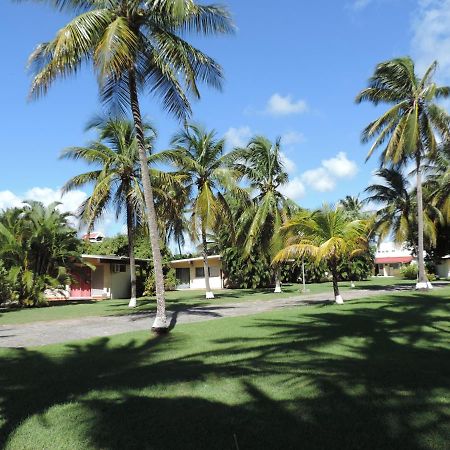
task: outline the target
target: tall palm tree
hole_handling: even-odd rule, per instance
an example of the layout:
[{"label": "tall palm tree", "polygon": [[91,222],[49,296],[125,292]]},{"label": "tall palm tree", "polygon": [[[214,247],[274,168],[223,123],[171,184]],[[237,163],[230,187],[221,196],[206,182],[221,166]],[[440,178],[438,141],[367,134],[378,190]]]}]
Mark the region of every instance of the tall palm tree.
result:
[{"label": "tall palm tree", "polygon": [[[249,185],[250,190],[254,193],[251,203],[243,213],[238,224],[241,236],[245,236],[244,247],[244,252],[248,255],[257,248],[272,257],[281,249],[279,229],[289,216],[293,205],[280,191],[280,187],[287,183],[288,175],[284,169],[280,153],[280,138],[273,143],[263,136],[255,136],[249,143],[246,148],[239,148],[230,153],[228,157],[232,167]],[[281,292],[280,268],[276,266],[275,275],[275,292]]]},{"label": "tall palm tree", "polygon": [[428,68],[421,79],[416,75],[414,63],[408,56],[381,63],[377,66],[373,75],[369,80],[369,86],[360,92],[356,98],[356,102],[369,101],[376,105],[383,103],[390,105],[389,109],[376,120],[369,124],[362,133],[362,142],[374,141],[367,158],[379,147],[385,146],[382,152],[381,165],[388,163],[400,166],[410,160],[414,160],[416,169],[418,247],[418,258],[419,274],[416,289],[426,289],[432,287],[426,277],[424,261],[424,229],[422,179],[422,162],[425,157],[434,157],[438,149],[438,138],[443,139],[448,135],[450,119],[446,111],[435,103],[437,99],[446,98],[450,95],[450,87],[437,86],[432,79],[437,66],[436,61]]},{"label": "tall palm tree", "polygon": [[233,174],[225,165],[224,146],[225,140],[217,139],[215,131],[208,132],[198,125],[189,124],[174,136],[171,141],[172,149],[158,153],[155,157],[162,161],[169,161],[186,177],[185,186],[192,194],[190,202],[193,235],[199,234],[202,247],[206,293],[206,298],[210,299],[215,297],[211,289],[209,279],[208,251],[207,232],[215,228],[219,220],[226,212],[226,202],[223,195],[223,190],[227,188],[233,191],[237,191],[237,187],[233,186]]},{"label": "tall palm tree", "polygon": [[338,279],[338,266],[343,258],[349,258],[368,251],[367,223],[363,220],[351,220],[342,208],[332,208],[325,205],[323,208],[312,212],[306,211],[301,211],[283,226],[282,230],[286,238],[286,245],[274,258],[275,262],[306,257],[310,257],[318,265],[324,260],[328,265],[332,275],[335,300],[337,304],[343,304],[343,300],[339,290]]},{"label": "tall palm tree", "polygon": [[222,7],[199,5],[193,0],[110,0],[106,1],[90,0],[49,0],[50,4],[63,11],[75,14],[74,18],[58,32],[54,40],[39,45],[30,58],[30,63],[36,74],[31,87],[31,96],[36,97],[45,94],[55,79],[75,74],[83,63],[91,61],[97,74],[102,99],[117,109],[131,111],[134,122],[140,160],[142,181],[155,274],[157,306],[157,314],[152,328],[156,331],[168,330],[165,309],[164,281],[157,220],[150,177],[146,168],[147,160],[144,130],[138,93],[146,88],[161,99],[165,109],[180,119],[185,119],[191,112],[188,95],[200,98],[198,80],[220,89],[222,78],[221,67],[212,59],[188,43],[184,38],[190,32],[206,36],[230,33],[234,30],[228,11]]},{"label": "tall palm tree", "polygon": [[[73,177],[64,186],[61,192],[65,193],[77,188],[93,184],[92,194],[84,201],[79,210],[80,217],[90,230],[96,221],[102,218],[105,212],[112,206],[115,211],[116,219],[120,218],[125,207],[130,267],[131,295],[129,306],[136,307],[136,273],[134,249],[134,236],[136,228],[143,214],[142,207],[142,192],[139,155],[134,126],[132,122],[115,118],[96,117],[87,126],[87,130],[95,129],[98,133],[98,140],[91,143],[86,147],[71,147],[63,150],[60,157],[64,159],[81,160],[89,165],[95,165],[96,169]],[[146,150],[149,155],[155,135],[155,130],[148,125],[144,124],[146,131]]]}]

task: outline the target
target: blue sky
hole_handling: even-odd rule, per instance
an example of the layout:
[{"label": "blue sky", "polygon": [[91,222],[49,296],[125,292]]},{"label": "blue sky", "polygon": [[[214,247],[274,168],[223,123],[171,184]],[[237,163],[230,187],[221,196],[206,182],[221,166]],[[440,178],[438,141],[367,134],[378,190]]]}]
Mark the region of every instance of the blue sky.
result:
[{"label": "blue sky", "polygon": [[[441,65],[437,75],[440,82],[450,81],[450,0],[318,0],[314,2],[283,0],[276,2],[229,0],[223,2],[233,14],[237,27],[236,36],[193,40],[201,49],[217,59],[224,69],[226,79],[222,93],[203,87],[201,101],[193,103],[194,120],[228,137],[229,145],[245,143],[252,134],[263,134],[271,138],[283,136],[283,151],[291,181],[284,191],[305,207],[317,207],[324,201],[334,202],[348,194],[357,195],[370,181],[378,159],[364,163],[367,148],[358,141],[361,129],[380,112],[371,105],[355,105],[353,99],[371,74],[376,63],[398,56],[412,55],[421,69],[437,58]],[[35,102],[26,102],[30,78],[25,69],[27,57],[38,43],[50,39],[68,18],[45,6],[31,3],[19,4],[3,0],[0,7],[3,26],[0,32],[3,59],[0,82],[3,87],[2,97],[1,144],[0,209],[13,205],[25,198],[34,198],[48,202],[59,198],[59,189],[67,179],[85,169],[82,165],[58,160],[59,151],[67,146],[85,144],[89,138],[83,131],[86,121],[100,109],[95,78],[87,69],[76,77],[56,83],[45,97]],[[141,99],[143,112],[159,129],[157,149],[166,148],[171,135],[178,127],[177,122],[165,113],[154,98],[146,97]],[[63,198],[64,210],[74,209],[87,194],[80,191]],[[101,226],[111,235],[122,228],[110,216]]]}]

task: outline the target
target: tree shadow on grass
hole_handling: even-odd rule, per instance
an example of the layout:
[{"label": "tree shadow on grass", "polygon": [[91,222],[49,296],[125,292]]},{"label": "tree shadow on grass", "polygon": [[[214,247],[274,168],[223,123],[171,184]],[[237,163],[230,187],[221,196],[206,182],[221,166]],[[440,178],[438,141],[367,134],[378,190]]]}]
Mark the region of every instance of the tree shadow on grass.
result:
[{"label": "tree shadow on grass", "polygon": [[[91,448],[112,449],[223,449],[299,448],[318,449],[411,449],[446,448],[450,434],[450,352],[448,334],[436,331],[436,326],[448,331],[450,323],[450,304],[436,295],[422,301],[418,295],[407,302],[395,296],[379,305],[369,299],[353,310],[333,306],[316,310],[292,309],[288,315],[240,319],[241,327],[229,322],[229,329],[218,328],[214,335],[203,334],[195,340],[187,327],[164,338],[138,341],[97,340],[91,343],[57,347],[56,353],[27,350],[8,351],[2,359],[0,374],[0,407],[4,421],[0,431],[2,447],[15,429],[28,426],[27,416],[42,417],[42,425],[34,429],[37,442],[62,425],[64,417],[52,415],[53,410],[64,403],[69,408],[81,408],[88,419],[73,424]],[[19,434],[12,436],[11,448],[20,448]],[[185,388],[182,394],[175,395],[171,392],[181,383]],[[207,385],[208,389],[196,391],[198,385]]]}]

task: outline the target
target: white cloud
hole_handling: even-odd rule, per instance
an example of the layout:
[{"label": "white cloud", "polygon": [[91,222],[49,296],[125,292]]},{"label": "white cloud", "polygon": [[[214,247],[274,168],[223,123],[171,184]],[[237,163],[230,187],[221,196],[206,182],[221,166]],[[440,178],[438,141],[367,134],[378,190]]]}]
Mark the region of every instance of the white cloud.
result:
[{"label": "white cloud", "polygon": [[335,181],[330,173],[323,167],[318,167],[320,168],[308,170],[302,174],[302,180],[307,184],[317,191],[322,192],[328,192],[334,190],[336,185]]},{"label": "white cloud", "polygon": [[308,110],[308,106],[305,100],[300,99],[295,101],[291,95],[283,96],[275,92],[270,98],[267,105],[265,112],[272,115],[286,115],[302,113],[306,112]]},{"label": "white cloud", "polygon": [[247,145],[249,139],[252,137],[253,133],[250,127],[246,126],[243,126],[238,128],[230,127],[224,135],[225,139],[226,139],[227,147],[231,148],[238,147],[243,147]]},{"label": "white cloud", "polygon": [[333,175],[340,178],[345,177],[350,177],[354,176],[357,172],[358,168],[355,162],[348,159],[345,152],[339,152],[336,157],[331,158],[327,160],[322,160],[322,166],[324,167]]},{"label": "white cloud", "polygon": [[295,131],[290,131],[285,133],[281,136],[281,140],[282,144],[287,146],[302,143],[305,141],[305,137],[304,137],[303,133],[302,133]]},{"label": "white cloud", "polygon": [[280,158],[282,163],[283,163],[285,170],[289,173],[295,172],[296,168],[296,166],[295,162],[287,157],[285,153],[281,152],[280,153]]},{"label": "white cloud", "polygon": [[44,205],[48,205],[53,202],[60,202],[61,204],[58,208],[63,212],[75,213],[83,201],[87,198],[87,194],[80,190],[71,191],[62,196],[61,190],[48,188],[34,187],[26,192],[24,196],[24,200],[34,200],[42,202]]},{"label": "white cloud", "polygon": [[336,186],[336,178],[351,178],[356,174],[358,169],[356,163],[348,159],[345,152],[339,152],[336,156],[322,161],[320,167],[306,171],[302,174],[301,178],[304,182],[315,190],[321,192],[328,192],[334,190]]},{"label": "white cloud", "polygon": [[298,200],[304,196],[305,192],[305,187],[303,183],[299,177],[293,177],[288,183],[284,185],[279,188],[281,193],[287,197],[293,200]]},{"label": "white cloud", "polygon": [[20,198],[10,191],[6,190],[7,191],[0,191],[0,211],[3,210],[13,207],[17,207],[21,206],[22,202]]},{"label": "white cloud", "polygon": [[423,71],[436,59],[439,63],[440,69],[439,74],[446,80],[450,79],[450,0],[418,0],[418,10],[414,17],[412,24],[413,37],[411,43],[411,50],[416,62],[418,74],[422,75]]}]

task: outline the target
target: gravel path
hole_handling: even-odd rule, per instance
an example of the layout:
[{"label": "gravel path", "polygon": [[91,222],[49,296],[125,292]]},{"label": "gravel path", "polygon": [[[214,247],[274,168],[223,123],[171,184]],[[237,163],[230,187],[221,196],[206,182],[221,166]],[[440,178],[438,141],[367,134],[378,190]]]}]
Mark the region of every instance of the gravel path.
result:
[{"label": "gravel path", "polygon": [[[118,316],[96,317],[88,317],[79,319],[29,323],[12,325],[0,325],[0,347],[31,347],[91,338],[109,336],[132,331],[150,330],[155,313],[136,313]],[[197,322],[227,317],[244,316],[289,307],[302,305],[306,306],[334,301],[331,293],[321,293],[319,294],[309,294],[287,298],[267,300],[259,300],[236,303],[187,308],[176,312],[168,312],[168,317],[171,321],[171,327],[176,324]],[[384,290],[356,290],[346,292],[344,296],[346,300],[379,295],[393,291],[393,288]]]}]

